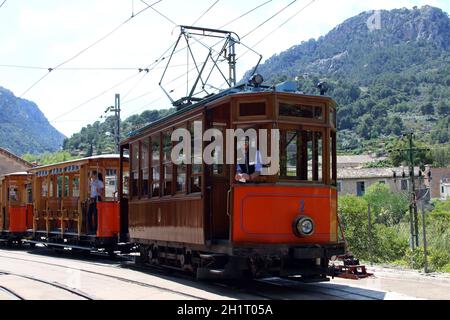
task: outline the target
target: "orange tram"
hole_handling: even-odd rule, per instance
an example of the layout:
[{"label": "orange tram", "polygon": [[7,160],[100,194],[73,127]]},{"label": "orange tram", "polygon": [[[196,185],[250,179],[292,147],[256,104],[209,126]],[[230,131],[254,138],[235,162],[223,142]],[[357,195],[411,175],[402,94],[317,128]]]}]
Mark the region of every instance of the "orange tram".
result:
[{"label": "orange tram", "polygon": [[[289,83],[275,87],[241,85],[204,99],[129,135],[120,145],[120,155],[100,156],[34,168],[25,173],[12,174],[0,178],[0,237],[10,243],[25,240],[33,245],[39,243],[55,249],[98,250],[112,253],[123,248],[138,248],[140,262],[190,272],[202,279],[275,276],[288,277],[304,281],[328,281],[328,265],[331,258],[345,253],[345,245],[338,239],[336,144],[336,104],[330,97],[299,94]],[[238,167],[227,161],[218,161],[230,152],[228,144],[213,155],[216,161],[210,165],[198,158],[198,153],[208,149],[207,139],[192,134],[189,143],[197,150],[189,155],[192,161],[186,161],[188,153],[182,154],[185,161],[172,161],[171,153],[176,146],[171,134],[178,129],[204,134],[212,128],[226,136],[227,130],[278,129],[279,140],[269,138],[270,150],[279,153],[279,164],[267,175],[256,176],[245,183],[236,179]],[[99,198],[92,199],[92,181],[103,177]],[[233,149],[237,150],[237,139],[233,138]],[[259,141],[247,141],[259,148]],[[239,152],[234,152],[235,161]],[[96,225],[95,231],[90,224]]]},{"label": "orange tram", "polygon": [[[124,181],[119,181],[119,195],[122,210],[121,215],[127,226],[130,241],[139,245],[141,262],[196,273],[199,278],[228,278],[273,276],[290,277],[305,281],[327,281],[328,265],[331,258],[345,253],[345,245],[338,240],[336,142],[336,104],[330,97],[304,95],[290,89],[289,83],[276,87],[253,87],[245,85],[230,89],[185,108],[179,108],[176,113],[131,134],[121,145],[121,169],[129,162],[129,187],[126,191]],[[171,152],[176,144],[170,139],[173,131],[182,128],[194,133],[197,122],[203,133],[209,129],[215,129],[225,134],[228,129],[279,130],[279,168],[270,175],[260,176],[246,183],[239,183],[235,178],[237,167],[217,161],[212,165],[194,161],[174,163],[170,161]],[[191,146],[195,145],[197,136],[191,136]],[[204,141],[199,143],[204,149],[208,146]],[[231,150],[222,150],[222,156]],[[198,156],[192,151],[191,158]],[[126,176],[123,170],[119,177]]]},{"label": "orange tram", "polygon": [[[33,246],[38,243],[57,249],[70,248],[84,250],[103,250],[113,253],[117,248],[120,230],[120,205],[118,199],[118,175],[120,164],[127,166],[125,159],[120,160],[118,155],[105,155],[32,168],[27,172],[7,175],[0,178],[1,184],[0,192],[1,196],[0,234],[2,239],[10,244],[28,242]],[[103,181],[99,191],[99,198],[92,200],[90,187],[94,178]]]},{"label": "orange tram", "polygon": [[31,175],[26,172],[21,172],[19,173],[13,173],[0,177],[0,232],[1,240],[6,241],[10,244],[17,241],[21,241],[27,234],[27,230],[32,228],[33,222],[32,189],[32,182]]}]

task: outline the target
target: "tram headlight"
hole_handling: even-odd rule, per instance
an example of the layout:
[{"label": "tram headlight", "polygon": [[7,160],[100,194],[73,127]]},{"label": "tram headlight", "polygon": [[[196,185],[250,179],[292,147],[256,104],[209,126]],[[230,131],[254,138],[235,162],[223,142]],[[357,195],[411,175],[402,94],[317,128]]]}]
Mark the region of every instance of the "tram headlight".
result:
[{"label": "tram headlight", "polygon": [[315,230],[315,226],[314,222],[311,218],[304,216],[297,218],[294,223],[294,231],[296,235],[302,237],[312,236]]}]

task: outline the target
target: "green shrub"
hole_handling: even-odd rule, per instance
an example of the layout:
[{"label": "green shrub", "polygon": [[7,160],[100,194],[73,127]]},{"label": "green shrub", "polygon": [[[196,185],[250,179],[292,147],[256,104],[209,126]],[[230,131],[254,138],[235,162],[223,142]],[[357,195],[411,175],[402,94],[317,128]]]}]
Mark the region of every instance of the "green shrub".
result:
[{"label": "green shrub", "polygon": [[406,252],[404,260],[405,260],[405,262],[409,264],[409,266],[415,269],[419,270],[424,268],[425,264],[425,259],[424,250],[421,248],[417,248],[414,250],[408,249]]},{"label": "green shrub", "polygon": [[447,252],[442,250],[438,250],[434,248],[430,250],[429,260],[430,262],[430,266],[431,270],[436,271],[443,271],[447,265],[448,266],[450,263],[450,254]]}]

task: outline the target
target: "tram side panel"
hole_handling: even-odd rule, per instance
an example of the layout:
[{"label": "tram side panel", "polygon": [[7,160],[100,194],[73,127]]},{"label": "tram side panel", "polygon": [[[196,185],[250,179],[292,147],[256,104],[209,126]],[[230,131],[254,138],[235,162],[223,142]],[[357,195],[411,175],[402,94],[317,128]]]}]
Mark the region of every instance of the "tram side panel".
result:
[{"label": "tram side panel", "polygon": [[205,243],[204,221],[204,213],[203,200],[199,198],[197,199],[169,199],[166,201],[130,201],[129,206],[129,229],[131,241],[142,244],[151,244],[157,241],[174,242],[187,244],[202,245]]},{"label": "tram side panel", "polygon": [[[329,188],[269,186],[236,186],[234,190],[233,232],[232,241],[236,244],[248,243],[261,244],[324,244],[337,243],[337,216],[335,203],[337,199],[336,192]],[[314,232],[311,236],[300,237],[295,234],[295,220],[302,216],[310,217],[314,223]]]}]

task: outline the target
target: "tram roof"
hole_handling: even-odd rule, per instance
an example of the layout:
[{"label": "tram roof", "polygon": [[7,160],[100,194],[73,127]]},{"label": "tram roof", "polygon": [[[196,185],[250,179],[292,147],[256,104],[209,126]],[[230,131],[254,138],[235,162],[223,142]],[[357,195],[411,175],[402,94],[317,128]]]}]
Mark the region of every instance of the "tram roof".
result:
[{"label": "tram roof", "polygon": [[257,88],[252,87],[244,84],[231,88],[225,90],[221,92],[206,98],[194,104],[185,107],[172,114],[169,115],[151,123],[137,130],[130,132],[124,142],[131,138],[138,135],[152,127],[158,125],[183,114],[193,110],[201,108],[210,103],[225,97],[228,96],[234,96],[239,94],[243,94],[270,93],[279,93],[290,94],[305,97],[315,98],[319,98],[327,100],[334,101],[331,97],[327,96],[311,95],[307,95],[300,92],[296,92],[283,90],[281,86],[261,86]]},{"label": "tram roof", "polygon": [[49,165],[40,166],[30,169],[30,172],[35,172],[40,171],[47,168],[57,167],[67,165],[74,165],[91,161],[100,160],[113,160],[120,159],[120,155],[118,154],[110,154],[108,155],[101,155],[83,158],[79,159],[71,160],[64,162],[57,163]]}]

